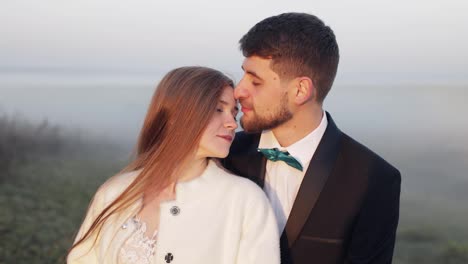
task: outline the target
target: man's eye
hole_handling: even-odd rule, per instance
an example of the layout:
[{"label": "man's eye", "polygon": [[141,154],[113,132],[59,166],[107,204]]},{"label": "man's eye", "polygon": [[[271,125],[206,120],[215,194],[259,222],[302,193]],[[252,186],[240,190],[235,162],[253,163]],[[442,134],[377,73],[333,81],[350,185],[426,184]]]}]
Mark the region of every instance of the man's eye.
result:
[{"label": "man's eye", "polygon": [[260,83],[256,82],[252,82],[253,85],[256,86],[260,85]]}]

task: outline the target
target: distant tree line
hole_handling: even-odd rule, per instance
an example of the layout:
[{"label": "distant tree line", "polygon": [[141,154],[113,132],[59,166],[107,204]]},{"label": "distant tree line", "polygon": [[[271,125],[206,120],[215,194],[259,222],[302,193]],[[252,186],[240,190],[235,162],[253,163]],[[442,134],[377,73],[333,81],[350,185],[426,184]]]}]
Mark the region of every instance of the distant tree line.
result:
[{"label": "distant tree line", "polygon": [[34,124],[20,117],[9,117],[3,114],[0,117],[0,172],[7,173],[15,163],[20,163],[36,157],[58,155],[63,149],[63,139],[60,134],[60,130],[58,126],[51,125],[47,120],[45,120],[38,124]]},{"label": "distant tree line", "polygon": [[14,167],[29,161],[45,158],[68,158],[72,157],[91,158],[100,155],[102,156],[107,155],[110,159],[114,159],[120,155],[120,158],[128,156],[129,150],[125,149],[114,142],[110,142],[104,139],[88,137],[82,137],[79,131],[75,132],[67,131],[57,125],[51,123],[46,119],[41,122],[35,123],[28,120],[20,116],[10,116],[0,113],[0,181],[6,177]]}]

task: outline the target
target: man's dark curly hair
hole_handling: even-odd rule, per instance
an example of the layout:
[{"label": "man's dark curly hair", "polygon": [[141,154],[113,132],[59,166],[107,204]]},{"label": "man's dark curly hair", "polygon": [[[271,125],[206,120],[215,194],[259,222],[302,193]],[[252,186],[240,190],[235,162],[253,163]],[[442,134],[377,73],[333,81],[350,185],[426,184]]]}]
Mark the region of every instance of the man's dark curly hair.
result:
[{"label": "man's dark curly hair", "polygon": [[284,13],[279,15],[267,18],[255,25],[248,33],[243,36],[239,42],[241,51],[245,57],[256,56],[272,59],[271,69],[277,73],[280,77],[286,80],[301,76],[306,76],[311,78],[317,90],[317,102],[323,102],[333,83],[337,70],[339,59],[339,49],[332,29],[324,24],[320,19],[313,15],[302,13]]}]

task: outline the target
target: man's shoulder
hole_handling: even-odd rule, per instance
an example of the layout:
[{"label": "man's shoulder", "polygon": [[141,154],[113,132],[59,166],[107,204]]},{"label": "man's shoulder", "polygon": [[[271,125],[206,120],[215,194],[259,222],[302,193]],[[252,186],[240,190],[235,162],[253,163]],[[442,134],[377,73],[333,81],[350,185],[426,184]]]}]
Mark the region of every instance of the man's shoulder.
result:
[{"label": "man's shoulder", "polygon": [[261,155],[257,151],[258,144],[260,137],[261,133],[246,133],[242,131],[241,132],[237,132],[233,143],[231,146],[229,153],[227,157],[221,160],[221,162],[224,167],[237,175],[241,175],[242,177],[246,177],[252,179],[256,179],[260,173]]},{"label": "man's shoulder", "polygon": [[257,147],[261,134],[262,133],[247,133],[243,131],[240,131],[236,133],[236,134],[230,150],[231,153],[234,153],[243,152],[249,149],[253,146]]},{"label": "man's shoulder", "polygon": [[400,177],[400,173],[396,167],[386,160],[380,155],[375,152],[365,145],[346,134],[343,132],[342,151],[342,155],[346,158],[352,159],[354,164],[357,165],[362,162],[367,164],[377,171],[384,172],[389,175],[395,175]]}]

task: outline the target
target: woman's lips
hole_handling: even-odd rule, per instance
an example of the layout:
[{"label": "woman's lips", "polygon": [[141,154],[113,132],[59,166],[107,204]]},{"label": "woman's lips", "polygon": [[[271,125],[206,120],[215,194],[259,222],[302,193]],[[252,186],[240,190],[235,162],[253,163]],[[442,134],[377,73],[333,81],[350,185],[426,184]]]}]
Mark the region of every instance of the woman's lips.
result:
[{"label": "woman's lips", "polygon": [[222,138],[228,141],[228,142],[232,142],[233,137],[229,135],[218,135],[218,137]]}]

